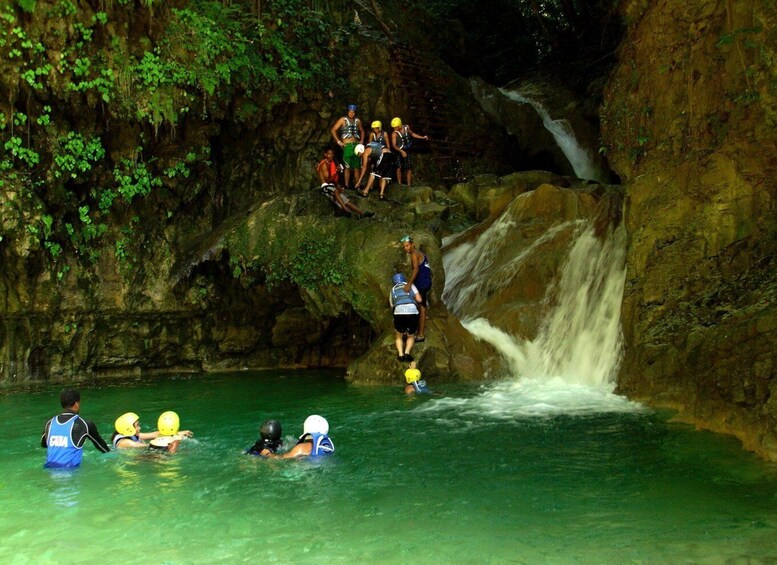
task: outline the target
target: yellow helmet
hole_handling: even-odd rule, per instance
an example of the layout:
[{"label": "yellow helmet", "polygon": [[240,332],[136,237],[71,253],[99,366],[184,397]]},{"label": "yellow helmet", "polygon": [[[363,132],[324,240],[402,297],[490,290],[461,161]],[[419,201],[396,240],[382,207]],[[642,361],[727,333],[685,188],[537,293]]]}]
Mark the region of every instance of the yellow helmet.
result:
[{"label": "yellow helmet", "polygon": [[168,411],[161,414],[158,420],[158,429],[161,435],[168,436],[173,436],[179,431],[180,423],[179,417],[174,411]]},{"label": "yellow helmet", "polygon": [[396,117],[392,119],[391,123],[391,127],[400,127],[402,126],[402,122],[400,118],[398,117]]},{"label": "yellow helmet", "polygon": [[371,125],[371,128],[376,128],[380,129],[382,128],[382,124],[381,121],[375,120],[377,121],[373,121]]},{"label": "yellow helmet", "polygon": [[139,416],[134,413],[130,412],[122,415],[115,421],[115,429],[118,434],[127,436],[131,436],[135,435],[135,428],[134,426],[135,422],[139,421]]},{"label": "yellow helmet", "polygon": [[420,370],[413,368],[405,370],[404,375],[408,384],[412,383],[418,380],[420,380],[421,374]]}]

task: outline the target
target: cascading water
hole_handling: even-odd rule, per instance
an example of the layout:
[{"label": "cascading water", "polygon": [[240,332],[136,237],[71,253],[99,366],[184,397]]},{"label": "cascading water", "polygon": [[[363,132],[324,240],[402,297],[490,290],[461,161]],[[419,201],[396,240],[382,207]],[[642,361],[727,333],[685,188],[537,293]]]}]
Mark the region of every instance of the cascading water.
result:
[{"label": "cascading water", "polygon": [[[549,229],[524,250],[497,268],[492,261],[500,246],[500,234],[512,226],[506,214],[474,240],[456,247],[443,257],[449,285],[443,296],[449,308],[463,320],[463,325],[477,337],[491,344],[506,360],[515,379],[491,385],[476,399],[440,401],[445,407],[455,405],[464,413],[470,410],[499,417],[561,413],[633,411],[639,406],[613,394],[614,382],[621,358],[623,345],[620,324],[620,309],[625,279],[625,229],[622,225],[603,239],[597,238],[591,224],[584,220],[563,223]],[[480,316],[478,293],[488,294],[495,285],[503,284],[506,274],[515,271],[516,265],[546,240],[567,229],[574,229],[574,238],[556,282],[547,290],[545,301],[546,313],[534,340],[522,339],[491,325],[487,319]]]},{"label": "cascading water", "polygon": [[598,181],[604,183],[608,182],[607,174],[598,166],[590,151],[579,143],[572,127],[567,119],[553,119],[548,110],[536,96],[527,92],[522,92],[500,88],[499,90],[505,97],[516,102],[532,105],[542,119],[544,127],[552,134],[558,145],[579,178]]}]

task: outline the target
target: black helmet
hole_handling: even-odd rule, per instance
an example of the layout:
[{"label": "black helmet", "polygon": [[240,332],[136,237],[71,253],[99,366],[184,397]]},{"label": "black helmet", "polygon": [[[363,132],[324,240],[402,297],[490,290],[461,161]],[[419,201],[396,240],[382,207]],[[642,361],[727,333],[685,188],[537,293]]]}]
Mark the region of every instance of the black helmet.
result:
[{"label": "black helmet", "polygon": [[282,435],[282,427],[280,422],[276,420],[266,420],[260,427],[260,434],[262,439],[269,440],[276,442],[280,440]]}]

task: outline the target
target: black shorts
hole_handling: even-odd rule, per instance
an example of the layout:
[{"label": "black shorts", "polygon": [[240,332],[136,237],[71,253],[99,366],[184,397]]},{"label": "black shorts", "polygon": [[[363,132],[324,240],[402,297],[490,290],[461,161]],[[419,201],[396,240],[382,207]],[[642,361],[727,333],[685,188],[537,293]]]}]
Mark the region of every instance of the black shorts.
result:
[{"label": "black shorts", "polygon": [[427,308],[429,307],[428,296],[428,295],[431,290],[431,288],[427,288],[425,289],[418,289],[418,293],[420,294],[422,300],[421,301],[421,305]]},{"label": "black shorts", "polygon": [[418,326],[419,318],[419,314],[412,314],[398,315],[394,314],[394,326],[396,331],[400,333],[411,335],[416,333]]},{"label": "black shorts", "polygon": [[397,152],[396,163],[396,167],[404,171],[408,171],[412,169],[412,158],[410,152],[406,151],[407,156],[403,158],[401,154]]},{"label": "black shorts", "polygon": [[378,178],[389,178],[392,176],[394,167],[394,161],[392,153],[383,153],[380,160],[375,166],[372,175]]}]

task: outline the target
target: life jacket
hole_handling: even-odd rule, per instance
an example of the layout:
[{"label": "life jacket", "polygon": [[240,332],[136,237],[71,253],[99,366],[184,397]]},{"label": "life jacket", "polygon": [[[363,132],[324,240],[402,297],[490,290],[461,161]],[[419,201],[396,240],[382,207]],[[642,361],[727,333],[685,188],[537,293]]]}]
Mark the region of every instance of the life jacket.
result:
[{"label": "life jacket", "polygon": [[311,433],[310,437],[312,441],[312,447],[310,456],[319,456],[332,454],[335,450],[334,444],[327,434]]},{"label": "life jacket", "polygon": [[49,431],[47,439],[47,457],[44,467],[49,468],[76,468],[80,466],[82,459],[83,451],[83,447],[76,446],[72,438],[73,427],[78,418],[74,413],[65,423],[59,423],[57,416],[52,419],[49,427]]},{"label": "life jacket", "polygon": [[385,138],[385,132],[381,131],[378,135],[373,132],[370,133],[370,144],[377,143],[384,147],[389,148]]},{"label": "life jacket", "polygon": [[407,125],[404,125],[401,130],[397,132],[400,143],[399,142],[398,147],[404,150],[409,149],[412,145],[412,139]]},{"label": "life jacket", "polygon": [[180,435],[177,434],[172,436],[159,436],[153,439],[149,442],[149,446],[151,449],[164,450],[168,449],[168,446],[175,441],[179,441],[182,439]]},{"label": "life jacket", "polygon": [[413,298],[408,292],[404,290],[404,283],[399,283],[393,287],[391,292],[392,296],[392,300],[395,309],[397,306],[411,304],[415,305],[415,302]]},{"label": "life jacket", "polygon": [[384,145],[377,141],[373,141],[366,145],[372,149],[371,155],[370,153],[370,158],[379,163],[383,154]]},{"label": "life jacket", "polygon": [[[337,183],[338,179],[338,173],[337,166],[334,161],[328,161],[328,183]],[[317,164],[316,170],[318,170],[323,163],[327,162],[327,159],[323,159]]]},{"label": "life jacket", "polygon": [[411,383],[413,385],[415,392],[420,394],[427,393],[431,392],[427,386],[425,380],[418,380]]},{"label": "life jacket", "polygon": [[360,140],[359,130],[358,128],[359,118],[354,118],[353,122],[350,121],[348,117],[344,117],[344,123],[341,129],[341,136],[342,140],[352,138],[356,140]]},{"label": "life jacket", "polygon": [[128,439],[139,444],[141,441],[138,435],[129,436],[125,435],[117,434],[113,438],[112,443],[114,448],[118,448],[118,443],[124,439]]}]

